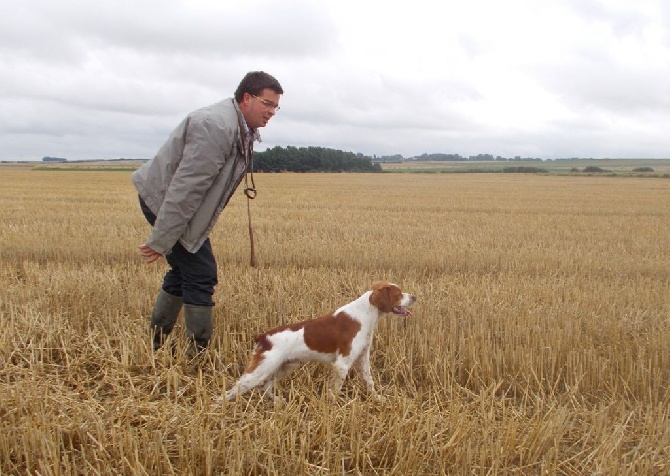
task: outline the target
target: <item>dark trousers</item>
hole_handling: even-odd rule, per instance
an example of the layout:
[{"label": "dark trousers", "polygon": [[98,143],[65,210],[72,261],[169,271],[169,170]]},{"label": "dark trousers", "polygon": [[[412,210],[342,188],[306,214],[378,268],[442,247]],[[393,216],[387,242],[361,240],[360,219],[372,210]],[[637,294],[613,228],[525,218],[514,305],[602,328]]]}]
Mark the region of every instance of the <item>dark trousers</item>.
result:
[{"label": "dark trousers", "polygon": [[[166,255],[166,259],[171,268],[164,276],[162,288],[168,294],[182,298],[184,304],[200,306],[214,306],[212,298],[217,281],[217,266],[209,238],[201,246],[196,253],[189,253],[178,241]],[[153,226],[156,220],[156,216],[148,207],[140,196],[139,200],[141,209],[148,222]]]}]

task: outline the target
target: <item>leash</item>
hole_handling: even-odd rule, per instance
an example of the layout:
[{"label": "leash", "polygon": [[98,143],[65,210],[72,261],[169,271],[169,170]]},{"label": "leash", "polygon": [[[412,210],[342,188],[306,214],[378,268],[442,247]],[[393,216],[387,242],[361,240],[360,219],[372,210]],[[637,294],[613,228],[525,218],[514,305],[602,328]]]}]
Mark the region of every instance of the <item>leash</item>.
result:
[{"label": "leash", "polygon": [[[247,198],[248,226],[250,245],[250,267],[257,267],[257,262],[255,254],[255,246],[251,215],[250,206],[251,200],[256,198],[257,192],[255,185],[253,174],[253,136],[247,146],[243,125],[239,122],[239,129],[240,139],[242,143],[242,148],[245,161],[245,186],[243,191]],[[249,186],[249,177],[250,175],[251,186]]]},{"label": "leash", "polygon": [[[251,200],[255,199],[257,194],[253,174],[253,144],[255,138],[251,137],[247,145],[245,131],[247,129],[240,119],[238,114],[239,139],[241,143],[243,154],[245,161],[245,186],[243,190],[247,198],[248,226],[250,245],[250,267],[257,267],[257,262],[255,254],[255,244],[251,217],[250,204]],[[249,186],[249,177],[250,175],[251,186]],[[231,99],[235,104],[235,98]]]},{"label": "leash", "polygon": [[[255,253],[255,247],[251,216],[250,205],[251,200],[256,198],[257,192],[254,181],[253,174],[253,149],[251,145],[249,152],[250,159],[249,163],[250,165],[245,174],[245,184],[244,193],[247,198],[248,224],[250,243],[250,267],[256,267],[257,263]],[[251,186],[250,188],[248,178],[250,174],[251,180]]]}]

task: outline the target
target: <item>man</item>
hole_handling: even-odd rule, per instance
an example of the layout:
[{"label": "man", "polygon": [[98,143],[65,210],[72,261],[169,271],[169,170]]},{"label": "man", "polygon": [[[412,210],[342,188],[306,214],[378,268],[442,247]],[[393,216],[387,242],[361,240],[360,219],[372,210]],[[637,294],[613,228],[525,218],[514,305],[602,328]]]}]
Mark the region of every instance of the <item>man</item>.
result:
[{"label": "man", "polygon": [[155,302],[151,317],[151,328],[153,332],[153,349],[157,350],[171,332],[183,305],[186,331],[193,350],[198,353],[206,348],[212,336],[212,298],[217,280],[217,267],[210,241],[208,237],[219,216],[247,172],[254,140],[260,140],[258,129],[265,126],[279,108],[279,100],[284,90],[275,78],[261,70],[246,74],[232,97],[189,114],[170,135],[155,157],[132,174],[132,181],[138,192],[141,210],[153,228],[149,239],[139,247],[140,256],[149,264],[164,256],[170,266]]}]

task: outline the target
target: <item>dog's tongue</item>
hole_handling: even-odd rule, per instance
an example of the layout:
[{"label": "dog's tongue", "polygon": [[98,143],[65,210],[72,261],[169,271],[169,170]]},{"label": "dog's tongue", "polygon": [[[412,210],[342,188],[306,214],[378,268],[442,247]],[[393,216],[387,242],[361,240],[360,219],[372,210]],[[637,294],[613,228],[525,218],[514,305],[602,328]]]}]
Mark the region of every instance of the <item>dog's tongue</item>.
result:
[{"label": "dog's tongue", "polygon": [[393,313],[401,315],[407,317],[411,316],[411,311],[408,310],[408,309],[398,306],[393,308]]}]

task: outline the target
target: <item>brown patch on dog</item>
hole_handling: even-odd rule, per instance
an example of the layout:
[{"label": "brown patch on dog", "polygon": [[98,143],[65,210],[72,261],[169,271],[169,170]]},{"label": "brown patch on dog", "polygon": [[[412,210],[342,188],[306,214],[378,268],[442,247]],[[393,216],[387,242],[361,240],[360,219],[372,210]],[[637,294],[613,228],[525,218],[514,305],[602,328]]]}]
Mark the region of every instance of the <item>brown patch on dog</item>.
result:
[{"label": "brown patch on dog", "polygon": [[345,356],[349,355],[354,338],[361,328],[361,323],[354,319],[346,313],[341,312],[336,315],[328,315],[305,323],[305,342],[308,347],[313,350],[326,353],[338,353]]},{"label": "brown patch on dog", "polygon": [[377,282],[372,285],[372,289],[373,291],[369,299],[371,304],[383,312],[391,312],[395,306],[398,306],[402,298],[402,290],[397,286],[387,282]]},{"label": "brown patch on dog", "polygon": [[330,314],[318,318],[285,325],[277,327],[258,337],[256,343],[263,336],[267,342],[267,336],[281,332],[285,330],[296,331],[304,328],[304,339],[306,346],[312,350],[324,353],[338,353],[342,355],[349,355],[353,339],[361,328],[361,324],[344,312],[341,312],[336,315]]}]

